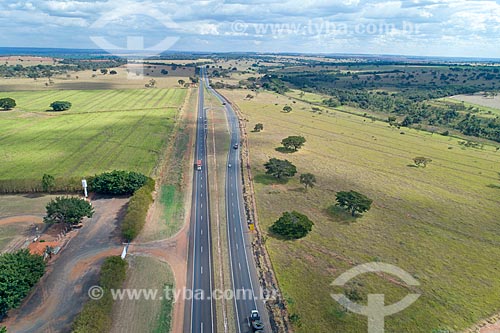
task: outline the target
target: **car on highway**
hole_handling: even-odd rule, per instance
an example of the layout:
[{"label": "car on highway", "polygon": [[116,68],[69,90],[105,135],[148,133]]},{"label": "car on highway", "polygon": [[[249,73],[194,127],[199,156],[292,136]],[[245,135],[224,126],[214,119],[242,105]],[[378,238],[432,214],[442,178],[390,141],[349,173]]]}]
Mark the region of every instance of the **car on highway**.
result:
[{"label": "car on highway", "polygon": [[239,145],[238,144],[234,144],[233,147],[233,149],[238,149]]}]

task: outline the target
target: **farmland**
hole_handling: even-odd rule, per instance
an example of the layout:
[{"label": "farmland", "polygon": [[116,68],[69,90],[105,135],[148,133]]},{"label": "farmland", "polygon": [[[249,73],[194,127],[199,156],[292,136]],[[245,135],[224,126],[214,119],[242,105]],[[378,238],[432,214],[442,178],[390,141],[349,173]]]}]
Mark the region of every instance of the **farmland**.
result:
[{"label": "farmland", "polygon": [[[399,130],[384,123],[326,108],[324,113],[312,112],[312,105],[298,101],[294,103],[286,96],[261,92],[251,100],[245,99],[249,90],[231,90],[223,93],[240,107],[251,129],[257,123],[264,123],[264,132],[250,134],[250,146],[260,228],[266,235],[269,227],[284,211],[296,210],[307,215],[315,224],[310,235],[298,241],[281,241],[267,234],[266,242],[281,289],[287,299],[297,332],[358,332],[366,330],[367,318],[346,312],[328,295],[344,291],[330,285],[333,280],[348,269],[358,264],[375,261],[393,264],[407,271],[420,282],[420,286],[412,289],[399,285],[392,280],[368,274],[357,278],[350,287],[357,290],[366,303],[366,294],[385,293],[387,304],[394,303],[412,291],[423,294],[417,302],[402,312],[386,318],[386,332],[430,332],[435,329],[461,330],[500,310],[498,273],[493,259],[500,255],[498,217],[500,210],[500,193],[497,187],[500,157],[494,146],[485,145],[483,149],[463,148],[457,139],[403,127]],[[311,172],[317,177],[317,186],[305,192],[297,177],[278,183],[264,174],[263,164],[271,157],[286,158],[296,165],[299,173]],[[335,192],[354,189],[373,199],[372,209],[362,217],[354,221],[330,208],[335,204]],[[307,140],[304,148],[297,153],[285,154],[275,151],[282,139],[290,135],[303,135]],[[427,168],[412,167],[414,156],[425,156],[433,160]],[[285,104],[292,105],[293,111],[289,114],[280,112]]]},{"label": "farmland", "polygon": [[[85,176],[112,169],[127,169],[152,174],[162,151],[166,146],[176,119],[177,112],[184,100],[187,89],[132,89],[130,90],[85,90],[0,93],[0,96],[8,96],[16,100],[17,106],[14,111],[0,112],[0,154],[2,161],[0,179],[38,179],[45,173],[60,177]],[[73,105],[69,111],[59,112],[47,112],[49,105],[56,100],[69,100]]]}]

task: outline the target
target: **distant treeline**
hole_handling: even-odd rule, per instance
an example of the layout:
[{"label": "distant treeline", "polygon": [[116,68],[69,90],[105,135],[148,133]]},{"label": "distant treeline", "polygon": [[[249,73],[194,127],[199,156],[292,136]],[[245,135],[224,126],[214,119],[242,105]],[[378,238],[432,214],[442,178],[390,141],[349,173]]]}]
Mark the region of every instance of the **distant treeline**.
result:
[{"label": "distant treeline", "polygon": [[394,125],[407,126],[438,126],[450,129],[455,129],[466,135],[478,137],[500,142],[500,119],[492,117],[482,117],[476,114],[479,110],[474,107],[468,107],[461,103],[445,102],[437,99],[462,94],[471,94],[481,92],[491,92],[492,96],[500,87],[500,68],[496,66],[470,66],[431,68],[414,68],[404,71],[388,69],[381,66],[380,71],[358,72],[325,72],[279,73],[264,76],[261,80],[264,88],[282,93],[291,86],[310,92],[320,93],[331,97],[324,100],[323,104],[330,107],[349,106],[361,109],[404,117],[402,121]]},{"label": "distant treeline", "polygon": [[21,64],[12,65],[0,64],[0,76],[5,77],[24,77],[36,79],[39,78],[49,78],[55,75],[58,75],[73,71],[95,70],[118,67],[127,63],[124,59],[117,58],[115,59],[105,59],[97,61],[68,59],[62,60],[57,63],[50,65],[44,64],[40,64],[32,66],[24,66]]}]

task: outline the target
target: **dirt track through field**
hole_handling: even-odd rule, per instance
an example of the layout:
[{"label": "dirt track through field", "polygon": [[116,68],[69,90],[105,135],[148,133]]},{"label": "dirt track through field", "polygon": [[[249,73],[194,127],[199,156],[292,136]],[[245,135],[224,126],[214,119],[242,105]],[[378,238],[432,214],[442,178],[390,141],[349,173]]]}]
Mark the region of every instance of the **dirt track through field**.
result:
[{"label": "dirt track through field", "polygon": [[124,212],[124,207],[129,199],[100,199],[92,202],[96,212],[93,218],[85,222],[85,226],[71,240],[62,251],[59,258],[47,267],[47,272],[31,293],[24,301],[19,309],[9,312],[9,318],[4,322],[10,332],[23,333],[68,332],[75,317],[81,310],[82,306],[88,298],[87,293],[89,287],[96,284],[100,265],[105,257],[112,255],[120,255],[122,248],[117,226],[119,218]]}]

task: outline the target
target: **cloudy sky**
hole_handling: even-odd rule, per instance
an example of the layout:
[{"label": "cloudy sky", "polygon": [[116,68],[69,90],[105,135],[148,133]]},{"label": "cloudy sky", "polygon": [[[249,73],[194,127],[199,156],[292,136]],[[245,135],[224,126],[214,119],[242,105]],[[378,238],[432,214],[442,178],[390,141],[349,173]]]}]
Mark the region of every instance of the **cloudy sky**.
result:
[{"label": "cloudy sky", "polygon": [[245,51],[268,52],[336,53],[391,54],[441,56],[482,57],[500,58],[500,0],[403,0],[399,1],[355,0],[254,0],[147,1],[117,0],[110,1],[72,0],[0,0],[0,46],[87,48],[117,49],[121,48],[196,51]]}]

